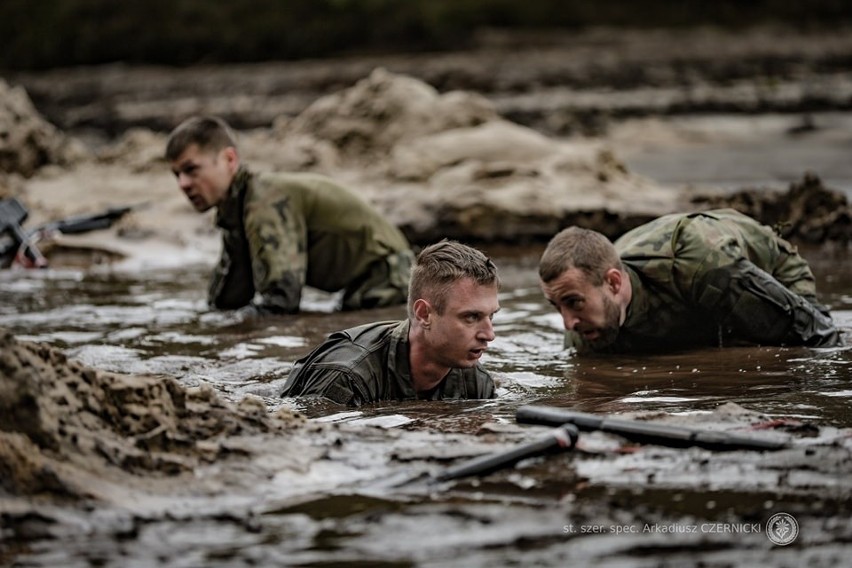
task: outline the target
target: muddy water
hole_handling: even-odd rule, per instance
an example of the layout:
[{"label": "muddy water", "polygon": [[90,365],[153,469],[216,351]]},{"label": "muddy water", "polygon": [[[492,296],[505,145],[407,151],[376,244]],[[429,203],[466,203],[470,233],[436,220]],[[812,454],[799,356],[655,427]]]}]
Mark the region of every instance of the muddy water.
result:
[{"label": "muddy water", "polygon": [[[87,510],[68,514],[68,524],[38,533],[16,559],[24,566],[104,566],[151,565],[458,566],[599,564],[608,566],[713,565],[840,565],[849,552],[850,531],[845,520],[852,501],[848,434],[838,436],[839,428],[852,427],[852,347],[814,350],[785,348],[711,349],[662,356],[577,359],[562,351],[558,317],[544,304],[535,280],[536,250],[521,254],[492,251],[503,276],[502,309],[495,319],[498,337],[483,361],[500,380],[497,401],[385,404],[355,410],[278,398],[292,363],[331,331],[368,321],[403,317],[402,308],[344,314],[332,312],[338,298],[309,290],[300,316],[237,325],[225,314],[208,312],[204,302],[207,267],[145,275],[57,270],[0,274],[0,323],[21,338],[49,343],[91,366],[112,371],[176,376],[187,387],[205,383],[234,401],[249,393],[262,397],[269,407],[292,406],[323,423],[337,423],[346,441],[323,478],[296,497],[263,500],[263,506],[246,507],[224,495],[218,509],[185,503],[167,514]],[[792,418],[815,428],[799,427],[812,440],[783,458],[738,452],[723,455],[648,447],[635,454],[622,451],[610,436],[584,435],[584,451],[535,461],[525,467],[436,489],[420,485],[399,489],[374,478],[421,468],[424,459],[440,465],[459,455],[458,440],[498,441],[500,449],[530,437],[513,423],[515,408],[528,403],[568,406],[586,411],[612,413],[659,411],[689,419],[709,416],[709,426],[718,426],[720,405],[735,416],[744,409],[761,414],[760,419]],[[842,328],[852,331],[852,267],[847,252],[805,251],[815,270],[821,296]],[[768,516],[780,508],[797,515],[803,537],[791,547],[774,547],[762,533]]]},{"label": "muddy water", "polygon": [[[207,383],[234,400],[250,393],[263,397],[271,407],[282,404],[278,396],[293,362],[332,331],[370,321],[404,317],[402,308],[352,313],[332,313],[337,297],[309,290],[303,301],[303,315],[272,319],[259,324],[234,324],[227,314],[209,312],[203,300],[208,268],[199,266],[177,272],[137,275],[64,271],[6,273],[0,276],[0,324],[24,339],[50,343],[90,366],[125,373],[163,374],[178,377],[187,387]],[[497,338],[482,361],[501,379],[499,402],[486,404],[487,412],[510,420],[517,405],[538,402],[571,406],[587,411],[614,412],[657,410],[676,413],[711,409],[727,401],[771,415],[816,419],[839,426],[852,426],[852,350],[847,348],[815,350],[775,347],[710,349],[677,354],[610,358],[575,358],[562,351],[559,317],[544,303],[535,279],[536,250],[498,258],[505,285],[500,298],[501,310],[495,319]],[[852,328],[852,267],[846,253],[813,249],[805,252],[816,272],[821,299],[832,308],[833,316],[842,328]],[[381,405],[345,415],[365,417],[396,411],[397,405]],[[294,403],[309,414],[326,414],[332,408],[313,409]]]}]

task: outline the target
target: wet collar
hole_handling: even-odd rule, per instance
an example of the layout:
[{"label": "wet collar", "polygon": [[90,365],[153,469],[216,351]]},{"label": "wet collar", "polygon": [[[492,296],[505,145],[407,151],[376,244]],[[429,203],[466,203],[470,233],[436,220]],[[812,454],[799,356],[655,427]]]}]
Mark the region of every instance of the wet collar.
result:
[{"label": "wet collar", "polygon": [[243,208],[244,198],[250,182],[252,175],[245,166],[240,166],[229,187],[223,200],[217,208],[216,221],[216,225],[226,230],[233,230],[241,227],[243,212]]},{"label": "wet collar", "polygon": [[396,383],[402,399],[417,399],[417,394],[413,386],[409,357],[410,349],[409,338],[410,322],[407,318],[399,324],[392,332],[390,348],[388,352],[388,359],[387,363],[390,375]]}]

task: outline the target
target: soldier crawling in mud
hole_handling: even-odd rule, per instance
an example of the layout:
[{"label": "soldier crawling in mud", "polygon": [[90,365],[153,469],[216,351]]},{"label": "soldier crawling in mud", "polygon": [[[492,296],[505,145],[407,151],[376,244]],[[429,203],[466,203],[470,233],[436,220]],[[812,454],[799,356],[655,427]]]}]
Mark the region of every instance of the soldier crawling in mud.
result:
[{"label": "soldier crawling in mud", "polygon": [[566,332],[566,345],[581,352],[645,352],[695,347],[739,344],[837,346],[842,340],[827,310],[817,302],[814,277],[807,263],[788,242],[777,236],[770,228],[729,208],[688,214],[670,214],[627,232],[613,244],[602,234],[572,226],[554,236],[540,259],[539,274],[545,297],[561,314]]},{"label": "soldier crawling in mud", "polygon": [[384,400],[493,398],[495,388],[491,375],[480,366],[479,359],[495,336],[492,320],[499,308],[498,293],[499,281],[495,265],[482,252],[457,242],[445,240],[425,248],[418,256],[412,272],[408,300],[408,320],[371,323],[331,334],[327,340],[297,362],[286,383],[282,396],[321,396],[338,403],[353,406]]},{"label": "soldier crawling in mud", "polygon": [[298,313],[303,286],[307,285],[329,292],[343,291],[342,310],[373,308],[405,303],[410,269],[414,256],[404,236],[354,192],[322,176],[303,173],[253,173],[242,164],[231,128],[217,117],[194,117],[185,121],[173,130],[168,140],[165,154],[180,187],[198,212],[217,207],[216,224],[224,231],[221,258],[211,278],[208,300],[211,306],[220,309],[237,309],[243,319],[270,314]]}]

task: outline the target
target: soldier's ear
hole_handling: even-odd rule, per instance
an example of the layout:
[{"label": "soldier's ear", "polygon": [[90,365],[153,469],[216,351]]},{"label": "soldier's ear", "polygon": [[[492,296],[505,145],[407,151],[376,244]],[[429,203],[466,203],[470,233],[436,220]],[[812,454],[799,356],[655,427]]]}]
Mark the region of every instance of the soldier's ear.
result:
[{"label": "soldier's ear", "polygon": [[229,173],[234,174],[239,169],[240,161],[239,155],[235,147],[231,146],[222,149],[221,155],[225,160],[228,167]]},{"label": "soldier's ear", "polygon": [[604,282],[612,294],[617,294],[622,289],[624,274],[616,268],[611,268],[604,274]]},{"label": "soldier's ear", "polygon": [[431,315],[433,311],[431,306],[428,301],[422,298],[418,298],[413,305],[413,311],[415,319],[421,327],[428,328],[431,324]]}]

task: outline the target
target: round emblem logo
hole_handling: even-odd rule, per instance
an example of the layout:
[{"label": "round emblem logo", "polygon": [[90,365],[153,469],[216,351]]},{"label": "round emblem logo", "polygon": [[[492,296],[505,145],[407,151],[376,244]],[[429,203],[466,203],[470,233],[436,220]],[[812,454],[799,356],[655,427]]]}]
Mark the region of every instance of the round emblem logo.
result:
[{"label": "round emblem logo", "polygon": [[773,543],[780,546],[785,546],[790,544],[795,541],[799,533],[799,525],[795,518],[790,514],[781,512],[771,516],[767,522],[766,529],[766,533],[769,540]]}]

